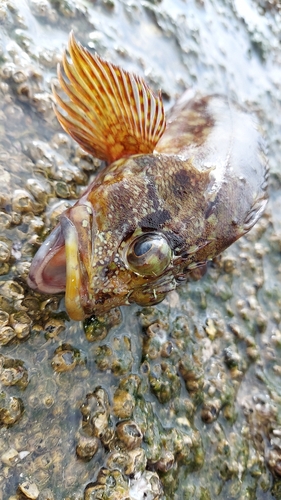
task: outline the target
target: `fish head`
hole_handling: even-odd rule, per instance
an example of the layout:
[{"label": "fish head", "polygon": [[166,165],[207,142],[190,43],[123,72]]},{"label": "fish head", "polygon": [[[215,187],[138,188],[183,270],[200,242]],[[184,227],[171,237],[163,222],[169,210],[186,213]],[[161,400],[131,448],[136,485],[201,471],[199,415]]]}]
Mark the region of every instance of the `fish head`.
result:
[{"label": "fish head", "polygon": [[[44,293],[56,293],[65,292],[65,302],[68,313],[72,319],[80,320],[90,316],[103,314],[113,308],[124,304],[137,303],[143,306],[160,302],[175,285],[172,270],[173,251],[169,238],[161,227],[161,212],[158,213],[158,223],[148,224],[149,215],[155,213],[155,202],[149,199],[147,190],[149,189],[147,178],[143,175],[137,176],[135,171],[130,168],[131,176],[123,165],[121,175],[104,174],[102,182],[94,184],[82,198],[72,207],[68,209],[61,215],[59,223],[44,242],[34,258],[30,270],[28,281],[30,287]],[[132,158],[122,163],[134,164]]]},{"label": "fish head", "polygon": [[[71,32],[67,49],[58,68],[59,90],[54,87],[55,113],[64,130],[88,153],[107,162],[108,166],[93,182],[75,205],[63,213],[58,224],[36,254],[31,265],[28,281],[30,287],[44,293],[54,293],[65,292],[66,308],[71,318],[80,320],[93,314],[102,314],[114,307],[134,302],[144,305],[160,302],[171,288],[172,275],[168,278],[172,257],[172,250],[163,229],[162,210],[156,210],[159,221],[148,222],[150,215],[155,209],[155,196],[152,200],[148,182],[143,174],[151,160],[155,148],[166,127],[164,108],[160,90],[156,95],[148,86],[143,79],[116,66],[91,53],[79,43]],[[141,155],[142,159],[139,165],[131,158]]]}]

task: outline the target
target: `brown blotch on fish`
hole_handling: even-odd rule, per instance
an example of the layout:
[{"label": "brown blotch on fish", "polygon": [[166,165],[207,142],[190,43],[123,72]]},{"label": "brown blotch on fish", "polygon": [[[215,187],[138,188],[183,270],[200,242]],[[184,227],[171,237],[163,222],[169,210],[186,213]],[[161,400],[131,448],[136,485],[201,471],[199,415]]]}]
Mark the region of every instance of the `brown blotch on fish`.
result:
[{"label": "brown blotch on fish", "polygon": [[204,96],[192,90],[186,91],[169,113],[166,121],[161,94],[155,95],[142,78],[109,63],[80,45],[72,33],[58,73],[62,95],[54,90],[56,115],[64,130],[70,134],[85,151],[109,163],[97,176],[74,206],[68,209],[61,215],[59,223],[38,251],[31,265],[28,281],[30,287],[44,293],[65,292],[66,308],[71,319],[80,320],[93,314],[101,315],[115,307],[135,302],[144,306],[158,303],[196,268],[203,269],[207,261],[215,257],[252,227],[262,214],[267,200],[266,191],[268,172],[263,142],[255,118],[227,96],[219,95]]}]

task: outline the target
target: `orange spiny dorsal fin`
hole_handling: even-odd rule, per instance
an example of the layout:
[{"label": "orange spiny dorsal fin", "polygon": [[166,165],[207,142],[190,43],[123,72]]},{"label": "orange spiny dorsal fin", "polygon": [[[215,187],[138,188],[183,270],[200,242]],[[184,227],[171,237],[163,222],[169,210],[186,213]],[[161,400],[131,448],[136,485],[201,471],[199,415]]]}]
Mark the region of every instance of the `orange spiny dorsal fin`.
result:
[{"label": "orange spiny dorsal fin", "polygon": [[[53,88],[53,92],[56,102],[55,113],[64,130],[72,136],[81,146],[84,150],[97,157],[111,162],[128,155],[152,153],[157,143],[165,130],[165,114],[161,94],[155,95],[142,78],[125,71],[119,67],[105,61],[97,55],[93,55],[79,43],[75,39],[72,32],[69,39],[68,50],[71,60],[66,59],[68,54],[64,53],[62,64],[67,82],[59,65],[58,70],[58,76],[61,87],[70,100],[65,102]],[[60,111],[58,106],[66,113],[64,114]]]}]

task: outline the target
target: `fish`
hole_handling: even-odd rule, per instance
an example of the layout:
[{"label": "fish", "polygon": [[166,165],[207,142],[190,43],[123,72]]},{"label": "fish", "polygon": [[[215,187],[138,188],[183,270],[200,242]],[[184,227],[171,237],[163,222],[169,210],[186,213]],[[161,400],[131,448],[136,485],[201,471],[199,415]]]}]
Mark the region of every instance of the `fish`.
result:
[{"label": "fish", "polygon": [[62,127],[86,152],[106,162],[106,166],[99,172],[78,201],[61,215],[58,223],[34,256],[27,281],[32,289],[45,294],[65,293],[65,307],[70,318],[79,321],[92,316],[104,315],[113,308],[134,303],[144,307],[162,302],[168,293],[187,280],[190,273],[201,269],[254,226],[264,211],[268,196],[267,189],[268,170],[265,144],[256,118],[237,102],[222,94],[203,95],[198,89],[187,89],[168,113],[166,118],[161,92],[154,93],[143,79],[105,60],[81,45],[71,32],[66,50],[58,69],[59,90],[53,89],[55,113]]}]

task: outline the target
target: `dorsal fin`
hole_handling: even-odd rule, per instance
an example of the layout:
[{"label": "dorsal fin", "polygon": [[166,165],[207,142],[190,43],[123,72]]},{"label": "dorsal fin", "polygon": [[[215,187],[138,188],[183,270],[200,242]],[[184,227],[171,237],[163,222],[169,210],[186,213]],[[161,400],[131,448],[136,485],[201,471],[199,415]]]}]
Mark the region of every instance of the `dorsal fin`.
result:
[{"label": "dorsal fin", "polygon": [[[71,61],[68,60],[66,52],[64,54],[62,64],[65,76],[63,76],[61,66],[58,67],[58,76],[61,87],[70,100],[65,102],[53,88],[53,92],[56,102],[55,113],[64,130],[72,136],[81,146],[84,150],[97,157],[111,162],[123,157],[141,153],[145,154],[152,153],[157,143],[165,130],[165,116],[161,93],[155,96],[143,79],[116,66],[91,53],[76,41],[72,32],[69,38],[68,50]],[[59,106],[66,114],[61,113]]]}]

